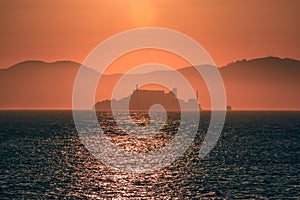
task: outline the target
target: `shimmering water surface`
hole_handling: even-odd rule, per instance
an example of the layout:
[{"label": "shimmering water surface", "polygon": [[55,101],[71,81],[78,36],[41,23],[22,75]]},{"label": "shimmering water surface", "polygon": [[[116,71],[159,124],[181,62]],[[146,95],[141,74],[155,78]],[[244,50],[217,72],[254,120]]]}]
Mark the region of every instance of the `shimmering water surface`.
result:
[{"label": "shimmering water surface", "polygon": [[[36,199],[55,198],[124,199],[128,198],[133,199],[155,198],[166,199],[174,198],[181,199],[209,199],[213,198],[222,199],[256,199],[283,198],[287,197],[296,199],[300,199],[300,112],[228,112],[224,129],[215,148],[205,159],[198,158],[197,153],[209,122],[209,112],[201,113],[201,121],[196,139],[186,153],[170,166],[152,173],[132,174],[110,169],[90,154],[81,143],[75,128],[71,111],[0,111],[0,199]],[[157,147],[153,147],[150,140],[144,148],[138,142],[124,134],[115,135],[110,127],[109,121],[102,121],[103,113],[98,115],[102,126],[106,125],[107,137],[121,148],[126,149],[124,141],[129,140],[129,144],[144,151],[162,147],[167,140],[171,140],[174,135],[167,133],[155,136]],[[176,124],[170,129],[176,132]],[[168,124],[176,123],[176,119]],[[171,127],[165,126],[166,130]]]}]

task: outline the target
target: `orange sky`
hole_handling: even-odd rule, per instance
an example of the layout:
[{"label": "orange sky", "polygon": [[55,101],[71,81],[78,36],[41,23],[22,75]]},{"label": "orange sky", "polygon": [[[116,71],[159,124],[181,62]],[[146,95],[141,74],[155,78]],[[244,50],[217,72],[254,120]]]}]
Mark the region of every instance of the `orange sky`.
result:
[{"label": "orange sky", "polygon": [[259,0],[249,1],[231,0],[227,1],[219,0],[191,0],[187,1],[179,0],[157,0],[147,1],[134,0],[70,1],[63,0],[57,1],[48,0],[40,1],[26,0],[22,1],[0,1],[0,68],[5,68],[24,60],[33,59],[48,61],[69,60],[81,62],[95,46],[108,37],[121,31],[144,26],[156,26],[174,29],[190,36],[200,43],[210,54],[217,65],[221,66],[238,59],[260,57],[266,56],[271,53],[276,56],[300,59],[300,28],[298,20],[300,18],[299,1],[286,0],[270,1]]}]

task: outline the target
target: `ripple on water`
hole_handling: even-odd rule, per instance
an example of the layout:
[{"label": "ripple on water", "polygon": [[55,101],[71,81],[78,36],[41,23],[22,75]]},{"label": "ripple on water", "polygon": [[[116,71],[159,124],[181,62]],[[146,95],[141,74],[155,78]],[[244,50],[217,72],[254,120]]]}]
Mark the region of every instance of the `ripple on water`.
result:
[{"label": "ripple on water", "polygon": [[[186,154],[169,166],[153,173],[135,174],[125,173],[108,168],[90,154],[80,142],[74,126],[71,112],[60,111],[52,112],[2,112],[0,114],[0,199],[19,199],[23,197],[30,199],[65,197],[99,199],[108,198],[126,198],[131,199],[154,198],[167,199],[174,198],[233,199],[239,198],[246,199],[262,199],[291,197],[296,199],[300,197],[299,175],[300,171],[299,157],[300,135],[300,112],[232,112],[228,114],[224,130],[215,148],[205,159],[201,160],[196,155],[209,122],[209,113],[201,114],[201,121],[198,134],[193,144]],[[108,137],[122,148],[126,147],[126,141],[132,146],[128,150],[149,151],[161,147],[173,137],[172,133],[163,133],[155,138],[157,140],[153,144],[140,140],[136,140],[125,134],[116,135],[117,128],[113,127],[114,132],[108,132]],[[109,119],[105,125],[109,127]]]}]

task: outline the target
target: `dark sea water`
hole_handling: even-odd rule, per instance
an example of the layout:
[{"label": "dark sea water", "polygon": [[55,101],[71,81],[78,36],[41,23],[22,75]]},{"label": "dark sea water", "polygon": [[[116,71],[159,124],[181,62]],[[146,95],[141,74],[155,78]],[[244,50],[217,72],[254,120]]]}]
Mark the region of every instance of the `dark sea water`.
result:
[{"label": "dark sea water", "polygon": [[0,111],[0,199],[49,199],[53,198],[110,199],[143,199],[147,198],[172,199],[227,199],[280,199],[285,198],[300,199],[300,112],[228,112],[225,126],[216,146],[205,159],[198,158],[197,151],[209,122],[209,113],[202,113],[198,134],[192,146],[185,155],[166,168],[151,173],[133,174],[113,170],[103,164],[89,153],[81,143],[75,128],[71,111]]}]

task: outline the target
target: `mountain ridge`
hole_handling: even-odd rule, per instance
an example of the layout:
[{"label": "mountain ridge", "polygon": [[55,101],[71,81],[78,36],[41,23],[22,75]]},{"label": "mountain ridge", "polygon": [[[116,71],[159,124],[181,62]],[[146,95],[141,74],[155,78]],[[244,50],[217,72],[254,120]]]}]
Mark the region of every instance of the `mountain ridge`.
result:
[{"label": "mountain ridge", "polygon": [[[250,59],[244,59],[233,61],[223,66],[220,66],[217,68],[221,69],[245,62],[254,62],[266,60],[273,60],[294,62],[296,63],[300,62],[300,60],[299,60],[292,58],[287,58],[289,57],[283,58],[271,56],[267,56],[265,57],[261,57]],[[27,63],[36,64],[50,65],[53,64],[61,64],[65,63],[77,65],[81,66],[83,64],[70,60],[61,60],[49,62],[41,60],[25,60],[20,62],[19,62],[8,67],[4,68],[0,68],[0,72],[2,70],[12,69],[10,68],[20,67],[20,65],[29,64]],[[183,67],[176,70],[180,70],[186,68],[193,67],[195,66],[187,66]],[[111,74],[105,74],[108,75],[113,75]],[[124,74],[122,73],[117,73],[120,74]],[[152,73],[150,72],[149,72],[147,73]]]},{"label": "mountain ridge", "polygon": [[[266,57],[247,60],[245,59],[233,62],[219,69],[224,81],[225,88],[227,93],[228,104],[232,105],[233,109],[300,109],[300,96],[297,94],[299,90],[300,61],[289,58]],[[34,60],[30,60],[18,63],[8,68],[0,69],[0,109],[54,109],[58,108],[71,109],[73,85],[78,69],[82,64],[66,60],[62,61],[48,62]],[[177,70],[189,80],[195,89],[200,91],[199,99],[204,107],[210,107],[210,101],[202,77],[197,75],[194,67],[186,67]],[[116,83],[123,74],[105,74],[100,81],[103,87],[98,87],[95,101],[99,101],[111,98],[111,93]],[[159,78],[166,78],[172,75],[172,71],[149,72],[140,76],[147,76]],[[139,81],[138,75],[131,74],[132,82]]]}]

